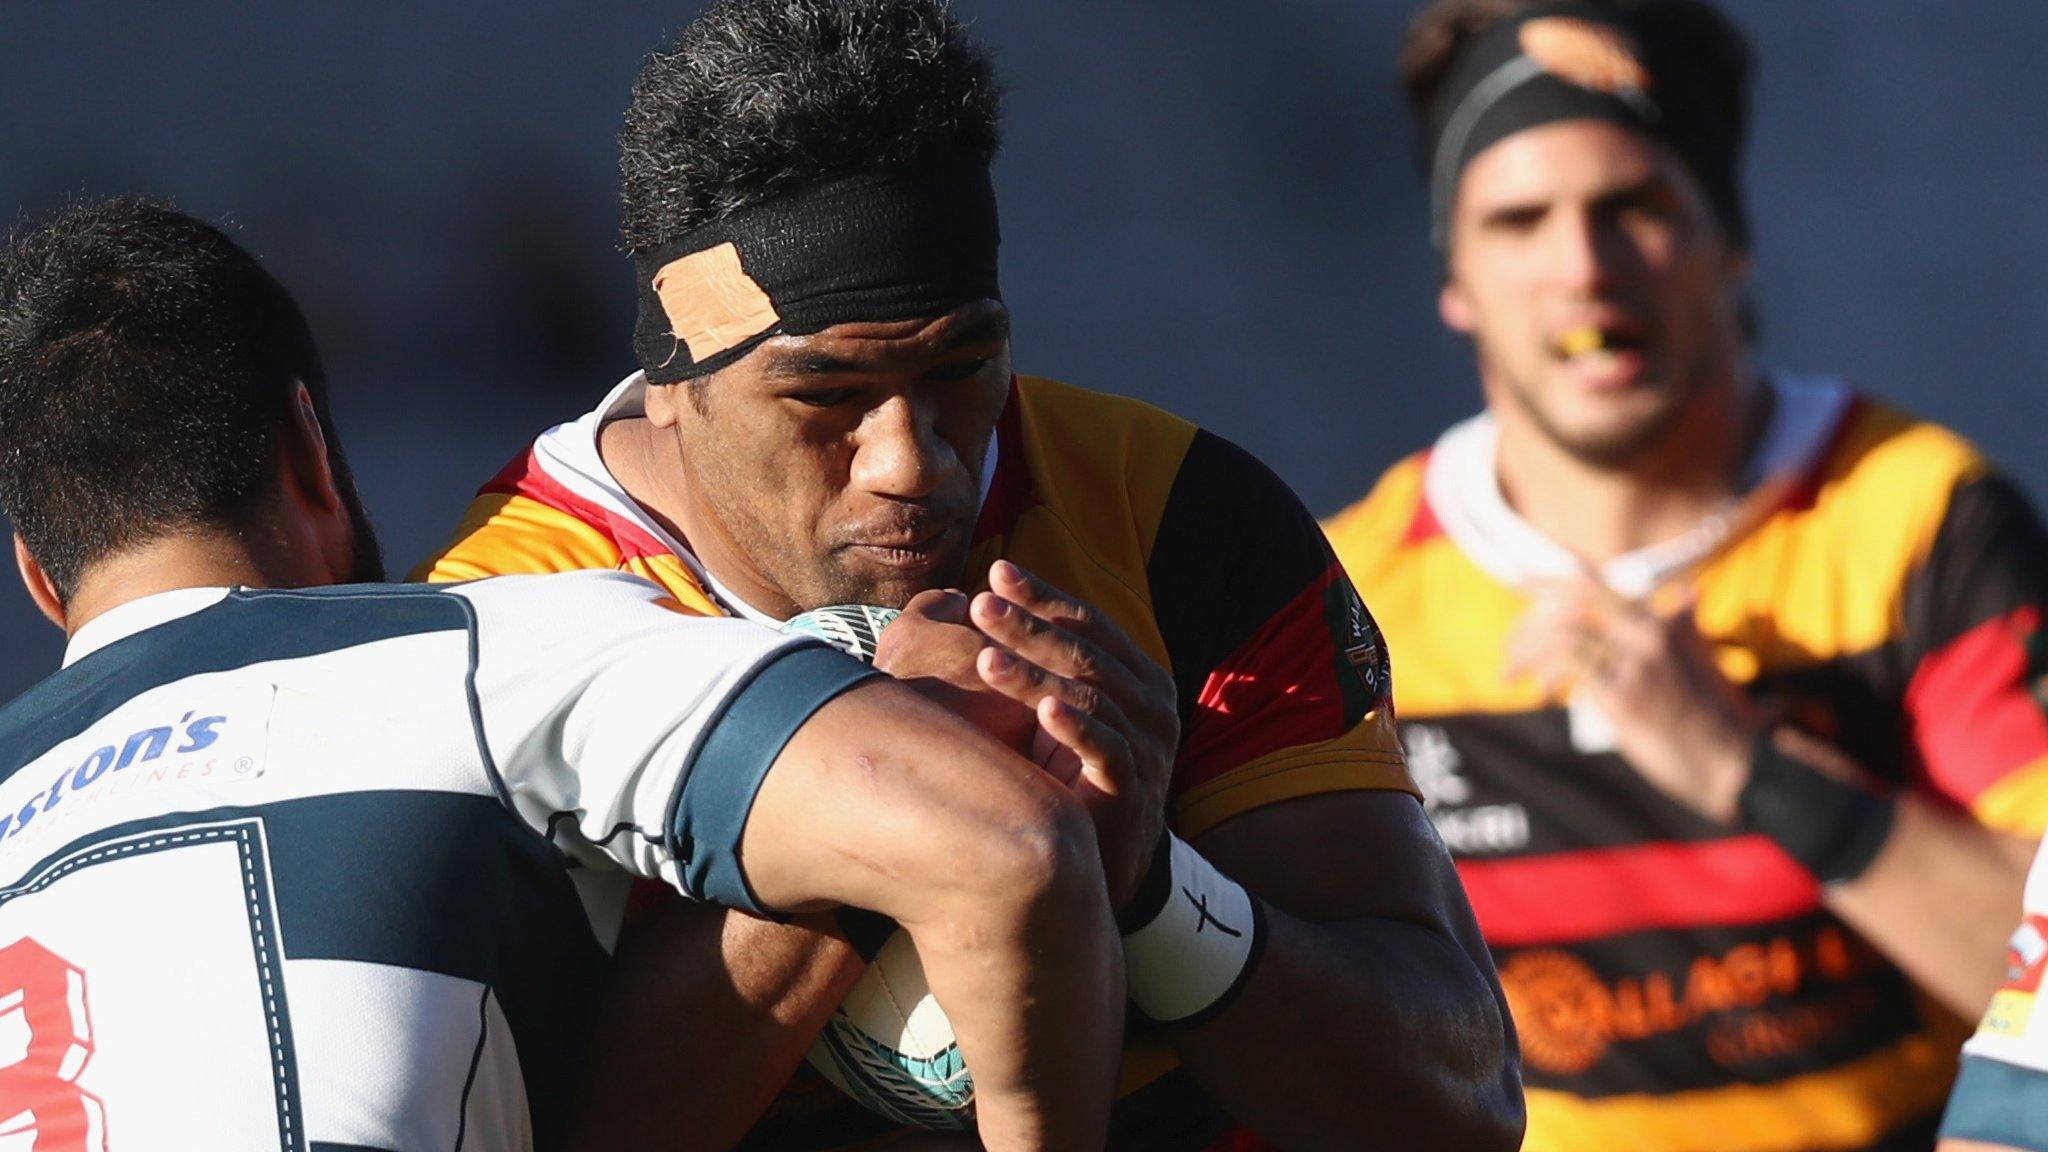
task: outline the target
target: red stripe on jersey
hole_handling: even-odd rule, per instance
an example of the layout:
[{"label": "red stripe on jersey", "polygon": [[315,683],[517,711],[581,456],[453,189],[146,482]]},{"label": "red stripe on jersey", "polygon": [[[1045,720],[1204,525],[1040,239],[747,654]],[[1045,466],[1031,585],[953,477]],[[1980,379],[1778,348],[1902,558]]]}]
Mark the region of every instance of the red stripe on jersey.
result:
[{"label": "red stripe on jersey", "polygon": [[998,422],[995,435],[997,458],[996,471],[978,517],[972,539],[976,543],[1006,534],[1025,510],[1035,502],[1023,437],[1021,407],[1016,380],[1013,375],[1008,399]]},{"label": "red stripe on jersey", "polygon": [[1932,786],[1958,803],[1967,804],[2011,770],[2048,755],[2048,718],[2035,694],[2027,644],[2042,625],[2042,610],[2029,604],[1979,624],[1919,661],[1903,698],[1912,738]]},{"label": "red stripe on jersey", "polygon": [[613,511],[576,494],[548,475],[540,465],[535,452],[531,449],[511,462],[481,488],[479,494],[521,495],[568,514],[606,533],[620,551],[622,560],[670,555],[672,550],[642,528]]},{"label": "red stripe on jersey", "polygon": [[1417,465],[1422,477],[1422,486],[1417,495],[1415,510],[1401,542],[1405,546],[1423,543],[1443,534],[1442,526],[1428,498],[1426,479],[1430,452],[1426,451],[1419,455]]},{"label": "red stripe on jersey", "polygon": [[1498,947],[1571,943],[1642,931],[1764,923],[1818,909],[1821,895],[1812,876],[1762,835],[1745,835],[1702,843],[1653,843],[1620,848],[1579,850],[1504,861],[1460,861],[1457,868],[1488,944]]},{"label": "red stripe on jersey", "polygon": [[1206,782],[1277,750],[1335,739],[1347,730],[1345,704],[1336,676],[1337,652],[1325,612],[1325,592],[1343,575],[1334,562],[1255,631],[1245,643],[1215,665],[1198,693],[1176,766],[1175,789],[1183,790]]},{"label": "red stripe on jersey", "polygon": [[1818,502],[1820,492],[1829,477],[1829,470],[1835,462],[1851,432],[1871,410],[1870,402],[1860,393],[1853,393],[1843,408],[1825,446],[1806,466],[1804,472],[1777,503],[1772,512],[1800,512],[1812,510]]}]

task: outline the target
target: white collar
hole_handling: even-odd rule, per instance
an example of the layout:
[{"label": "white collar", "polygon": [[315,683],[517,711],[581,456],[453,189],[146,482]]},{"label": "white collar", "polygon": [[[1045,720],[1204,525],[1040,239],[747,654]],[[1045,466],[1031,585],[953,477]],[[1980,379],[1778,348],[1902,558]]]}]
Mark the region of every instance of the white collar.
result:
[{"label": "white collar", "polygon": [[[644,415],[648,381],[643,371],[636,371],[619,382],[591,411],[574,422],[557,426],[536,441],[535,454],[544,471],[580,496],[624,518],[670,550],[717,601],[738,616],[778,628],[784,621],[748,604],[714,576],[684,544],[672,536],[629,495],[605,465],[597,446],[601,428],[612,421]],[[985,504],[996,474],[999,441],[992,429],[979,481],[981,504]]]},{"label": "white collar", "polygon": [[223,587],[191,587],[162,592],[127,601],[103,612],[79,627],[69,638],[62,664],[67,667],[91,653],[146,630],[210,607],[224,599],[231,589]]},{"label": "white collar", "polygon": [[[1512,510],[1500,489],[1496,464],[1499,427],[1491,413],[1484,412],[1446,430],[1433,448],[1425,468],[1424,493],[1430,509],[1448,537],[1487,574],[1506,585],[1587,574],[1587,566]],[[1853,395],[1849,387],[1834,379],[1778,375],[1762,378],[1776,395],[1772,413],[1741,479],[1744,490],[1810,468],[1829,444]],[[1722,545],[1732,525],[1725,510],[1684,534],[1613,558],[1590,574],[1625,597],[1640,598]]]}]

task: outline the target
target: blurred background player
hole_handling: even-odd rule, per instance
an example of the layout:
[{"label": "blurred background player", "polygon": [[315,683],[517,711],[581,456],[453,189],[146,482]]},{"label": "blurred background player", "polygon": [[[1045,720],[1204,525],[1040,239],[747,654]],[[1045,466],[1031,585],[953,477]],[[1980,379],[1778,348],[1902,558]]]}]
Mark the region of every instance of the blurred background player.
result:
[{"label": "blurred background player", "polygon": [[1401,669],[1402,737],[1493,949],[1524,1047],[1531,1149],[1779,1150],[1928,1147],[1965,1028],[1990,997],[2028,856],[2048,809],[2048,725],[2029,682],[2041,672],[2048,564],[2041,528],[2019,494],[1962,440],[1829,380],[1758,369],[1749,360],[1748,235],[1737,175],[1747,118],[1750,64],[1745,38],[1710,6],[1685,0],[1546,5],[1504,0],[1438,0],[1416,16],[1402,55],[1444,266],[1439,312],[1475,349],[1486,410],[1383,475],[1371,495],[1329,524],[1340,557],[1384,620]]},{"label": "blurred background player", "polygon": [[[1348,1143],[1371,1133],[1399,1147],[1511,1148],[1520,1128],[1518,1083],[1502,1004],[1448,861],[1415,799],[1392,734],[1383,646],[1314,523],[1275,475],[1230,444],[1144,405],[1012,374],[989,165],[997,146],[997,94],[987,55],[934,0],[742,0],[713,6],[642,70],[622,133],[624,237],[639,277],[638,371],[582,418],[552,429],[483,490],[430,579],[587,567],[639,571],[661,581],[688,611],[771,621],[844,600],[913,608],[884,634],[879,667],[950,684],[1017,740],[1124,748],[1160,814],[1103,839],[1112,900],[1129,927],[1178,902],[1184,864],[1233,894],[1261,925],[1220,951],[1193,930],[1154,962],[1130,965],[1134,1005],[1155,1024],[1130,1050],[1113,1146],[1195,1150],[1228,1139],[1231,1118],[1291,1147]],[[686,1117],[723,1107],[731,1126],[692,1122],[702,1147],[730,1143],[757,1117],[860,970],[852,948],[817,929],[706,915],[670,899],[627,933],[604,1053],[592,1067],[585,1110],[592,1147],[656,1147]],[[796,1091],[753,1139],[777,1149],[843,1145],[877,1129],[846,1101]],[[716,956],[721,940],[731,982],[668,980],[672,955]],[[1023,715],[972,698],[1015,699],[1044,682],[1065,702]],[[1160,839],[1161,818],[1185,843]]]},{"label": "blurred background player", "polygon": [[1113,1085],[1125,981],[1088,818],[1051,777],[909,690],[831,649],[745,623],[674,613],[658,587],[614,572],[480,582],[449,590],[371,585],[284,592],[377,575],[378,557],[327,415],[323,374],[308,328],[287,291],[220,232],[166,208],[120,200],[81,206],[16,237],[0,260],[0,489],[24,582],[41,610],[70,635],[64,668],[0,710],[0,981],[19,1055],[0,1076],[7,1130],[41,1148],[559,1149],[629,873],[760,913],[850,902],[892,914],[912,935],[978,1078],[983,1142],[1009,1149],[1101,1147]]},{"label": "blurred background player", "polygon": [[1973,1037],[1965,1046],[1960,1072],[1942,1124],[1940,1152],[2048,1152],[2048,1007],[2041,999],[2043,975],[2048,972],[2048,851],[2037,856],[2027,880],[2022,921],[2007,943],[2005,975]]}]

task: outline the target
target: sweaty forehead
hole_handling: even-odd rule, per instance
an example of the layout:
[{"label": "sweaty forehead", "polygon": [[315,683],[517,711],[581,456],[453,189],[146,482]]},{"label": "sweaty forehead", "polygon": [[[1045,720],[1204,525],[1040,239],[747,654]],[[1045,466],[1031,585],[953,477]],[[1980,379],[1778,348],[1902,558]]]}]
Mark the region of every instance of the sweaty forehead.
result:
[{"label": "sweaty forehead", "polygon": [[841,323],[809,335],[781,335],[767,340],[750,356],[763,372],[773,374],[813,374],[836,371],[907,369],[964,350],[1000,343],[1010,336],[1009,313],[999,301],[976,301],[939,316],[890,321]]}]

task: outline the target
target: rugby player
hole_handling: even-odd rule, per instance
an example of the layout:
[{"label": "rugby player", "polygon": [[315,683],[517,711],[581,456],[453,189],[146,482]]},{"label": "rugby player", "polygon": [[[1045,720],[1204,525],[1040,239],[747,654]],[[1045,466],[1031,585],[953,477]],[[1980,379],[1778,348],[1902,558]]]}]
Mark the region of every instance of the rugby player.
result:
[{"label": "rugby player", "polygon": [[[916,694],[835,650],[748,623],[674,612],[659,588],[616,572],[484,581],[452,589],[327,584],[377,575],[378,559],[327,416],[321,368],[304,321],[284,289],[219,231],[159,206],[117,201],[79,206],[16,238],[0,262],[0,492],[24,580],[39,607],[71,636],[64,667],[0,712],[0,991],[18,1058],[0,1071],[0,1114],[41,1151],[139,1149],[557,1149],[630,876],[759,914],[849,903],[890,915],[910,932],[983,1090],[979,1135],[992,1148],[1102,1147],[1126,990],[1089,817],[1051,776]],[[1126,779],[1128,766],[1088,758],[1087,773]]]},{"label": "rugby player", "polygon": [[2048,1007],[2041,1006],[2042,978],[2048,971],[2048,850],[2036,856],[2026,883],[2022,921],[2007,945],[2005,977],[1971,1040],[1965,1045],[1960,1072],[1943,1121],[1940,1152],[2048,1152]]},{"label": "rugby player", "polygon": [[1541,4],[1509,0],[1434,0],[1417,15],[1402,53],[1444,266],[1439,312],[1473,344],[1485,410],[1383,475],[1369,496],[1328,525],[1336,549],[1402,655],[1402,737],[1499,965],[1526,1060],[1530,1149],[1779,1150],[1930,1147],[1968,1018],[1984,1010],[2048,802],[2048,723],[2028,684],[2043,671],[2048,546],[2023,497],[1961,438],[1828,379],[1768,370],[1752,363],[1745,287],[1751,259],[1737,172],[1747,118],[1750,52],[1739,30],[1698,0]]},{"label": "rugby player", "polygon": [[[1450,866],[1415,797],[1392,732],[1384,649],[1316,525],[1281,481],[1238,448],[1149,406],[1012,373],[989,166],[997,144],[997,94],[987,56],[938,0],[735,0],[713,6],[641,71],[621,135],[624,232],[640,292],[636,371],[585,415],[546,432],[483,489],[429,578],[602,567],[647,573],[690,611],[774,621],[836,601],[913,607],[884,633],[880,667],[947,684],[1007,737],[1033,746],[1083,716],[1132,749],[1157,810],[1102,844],[1110,894],[1126,926],[1132,1003],[1148,1026],[1130,1050],[1112,1146],[1191,1150],[1234,1139],[1233,1119],[1286,1146],[1513,1147],[1521,1120],[1506,1014]],[[724,1116],[691,1129],[703,1147],[737,1140],[781,1085],[861,968],[855,949],[819,925],[774,926],[667,901],[631,930],[584,1108],[590,1147],[657,1147],[679,1114]],[[752,1140],[775,1148],[836,1147],[885,1129],[816,1081],[793,1086]],[[722,938],[728,977],[676,982],[668,955],[715,956]],[[1064,703],[1005,718],[999,705],[1037,682]],[[1205,932],[1196,893],[1229,920]]]}]

